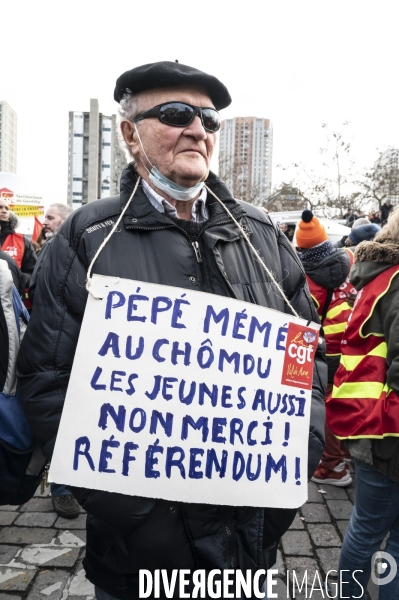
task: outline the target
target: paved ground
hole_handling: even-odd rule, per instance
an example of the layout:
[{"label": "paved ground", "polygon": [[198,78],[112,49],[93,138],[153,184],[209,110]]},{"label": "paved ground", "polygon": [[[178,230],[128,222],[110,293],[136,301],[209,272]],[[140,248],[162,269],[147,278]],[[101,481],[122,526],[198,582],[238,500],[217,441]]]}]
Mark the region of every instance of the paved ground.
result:
[{"label": "paved ground", "polygon": [[[84,513],[74,520],[63,519],[53,512],[52,501],[48,496],[38,495],[21,507],[11,506],[0,507],[0,600],[93,600],[93,587],[85,578],[81,563],[85,550],[85,523],[86,517]],[[354,497],[354,483],[346,489],[309,483],[309,501],[302,507],[293,524],[282,540],[278,556],[279,581],[277,590],[279,599],[293,597],[301,599],[309,597],[315,600],[328,597],[326,592],[315,591],[310,595],[316,570],[323,585],[326,573],[330,570],[337,569],[341,543],[352,509]],[[307,569],[309,585],[307,597],[303,592],[292,595],[292,583],[288,576],[294,569],[299,579]],[[370,599],[377,600],[378,596],[375,589],[370,589]],[[287,594],[287,580],[289,584],[290,594]],[[334,595],[333,588],[330,588],[330,596]]]}]

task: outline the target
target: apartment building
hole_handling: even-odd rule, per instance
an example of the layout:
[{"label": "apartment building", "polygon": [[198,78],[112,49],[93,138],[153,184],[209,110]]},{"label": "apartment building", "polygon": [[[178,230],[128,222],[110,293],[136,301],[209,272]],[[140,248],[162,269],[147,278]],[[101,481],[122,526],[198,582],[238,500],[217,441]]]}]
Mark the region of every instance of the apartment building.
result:
[{"label": "apartment building", "polygon": [[271,185],[273,134],[272,122],[268,119],[253,117],[238,117],[222,121],[220,136],[219,159],[219,173],[235,196],[259,206],[271,194]]},{"label": "apartment building", "polygon": [[119,185],[121,173],[127,162],[124,151],[120,148],[118,136],[118,128],[116,115],[107,116],[100,113],[98,100],[90,99],[90,112],[79,112],[75,111],[69,113],[69,141],[68,164],[68,203],[75,209],[89,202],[99,198],[111,196],[119,193]]}]

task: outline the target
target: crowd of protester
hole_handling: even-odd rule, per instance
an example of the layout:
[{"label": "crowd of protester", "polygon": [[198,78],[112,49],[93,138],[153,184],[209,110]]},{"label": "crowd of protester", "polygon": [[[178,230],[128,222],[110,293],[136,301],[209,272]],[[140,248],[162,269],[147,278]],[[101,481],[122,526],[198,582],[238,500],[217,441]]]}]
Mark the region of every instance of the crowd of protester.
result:
[{"label": "crowd of protester", "polygon": [[[352,232],[336,247],[331,243],[321,222],[308,210],[304,211],[295,231],[296,249],[306,275],[309,289],[322,325],[326,344],[326,357],[328,368],[328,383],[325,394],[328,417],[325,424],[325,446],[322,458],[312,478],[315,483],[344,487],[351,484],[350,465],[354,460],[356,467],[357,494],[353,513],[343,544],[340,568],[353,570],[364,569],[364,575],[361,580],[366,588],[370,573],[370,557],[379,547],[387,533],[392,532],[386,548],[397,557],[399,482],[399,420],[391,417],[390,410],[399,410],[399,387],[396,368],[399,361],[399,334],[394,336],[399,329],[399,278],[389,284],[399,270],[399,209],[392,213],[391,217],[383,229],[376,223],[381,222],[378,212],[370,212],[367,218],[351,212],[347,218]],[[341,355],[344,335],[345,339],[345,357],[363,354],[369,370],[374,368],[373,361],[386,361],[386,370],[382,364],[378,379],[382,389],[387,386],[395,401],[378,414],[378,421],[362,435],[361,409],[351,406],[348,413],[348,399],[343,398],[340,390],[348,380],[355,384],[367,377],[366,369],[355,380]],[[28,276],[20,269],[13,253],[0,250],[0,259],[6,262],[11,272],[15,287],[23,300],[28,282],[34,311],[34,293],[41,264],[51,249],[51,243],[64,221],[72,211],[67,205],[53,204],[47,211],[40,237],[32,245],[38,258],[34,259],[29,240],[25,237],[23,243],[24,252],[29,258]],[[80,506],[67,486],[51,483],[51,494],[56,513],[68,518],[78,517]],[[353,308],[358,291],[377,286],[382,278],[381,296],[374,312],[358,304]],[[386,347],[383,356],[352,345],[359,342],[359,335],[372,335],[384,340]],[[17,220],[3,203],[1,230],[14,233]],[[346,426],[349,413],[354,420],[352,435],[343,434],[342,425]],[[345,593],[355,593],[358,588],[349,582]],[[361,397],[362,384],[360,382],[357,403],[371,401]],[[366,333],[361,330],[368,318],[371,322]],[[353,310],[352,325],[346,329]],[[20,257],[19,265],[26,264]],[[2,240],[8,240],[3,232]]]},{"label": "crowd of protester", "polygon": [[[371,211],[367,217],[350,210],[346,213],[347,224],[352,231],[333,247],[321,222],[308,210],[304,211],[295,232],[297,250],[306,274],[311,294],[317,308],[326,342],[326,358],[328,366],[328,383],[325,396],[327,415],[325,426],[325,447],[321,461],[312,478],[315,483],[344,487],[351,485],[350,464],[354,462],[356,475],[356,498],[354,508],[344,539],[340,557],[339,572],[346,570],[353,575],[342,582],[342,597],[353,598],[359,593],[358,581],[366,590],[372,566],[371,558],[380,548],[385,537],[390,534],[384,550],[392,555],[397,565],[399,558],[399,383],[397,367],[399,363],[399,280],[396,276],[399,272],[399,206],[394,210],[388,199],[380,212]],[[380,600],[387,600],[399,595],[399,580],[396,576],[389,585],[380,588]],[[353,576],[357,568],[359,573]]]},{"label": "crowd of protester", "polygon": [[[122,226],[108,245],[99,271],[111,263],[117,276],[163,282],[165,269],[153,260],[166,250],[176,253],[170,263],[169,285],[185,286],[175,265],[184,262],[184,273],[191,271],[185,257],[200,237],[214,222],[224,234],[223,243],[235,249],[224,254],[226,273],[211,272],[218,290],[237,274],[237,290],[251,268],[257,284],[244,286],[253,302],[288,313],[287,304],[309,320],[321,320],[327,370],[321,348],[317,349],[309,440],[309,477],[318,484],[346,487],[352,482],[349,466],[353,461],[356,473],[356,500],[341,552],[340,569],[348,571],[343,591],[345,598],[358,591],[357,580],[367,587],[372,556],[390,532],[386,549],[399,562],[399,326],[399,207],[394,210],[389,201],[367,215],[349,209],[344,217],[351,233],[333,246],[321,221],[309,210],[304,211],[295,231],[295,247],[287,239],[287,226],[275,227],[268,216],[254,206],[243,209],[208,167],[218,123],[213,109],[202,109],[192,105],[224,107],[231,103],[229,94],[221,82],[188,66],[157,62],[124,74],[118,81],[114,96],[127,114],[136,100],[131,88],[145,95],[149,90],[159,101],[157,114],[147,110],[134,119],[122,118],[122,133],[137,166],[129,165],[122,176],[121,199],[108,208],[104,199],[70,216],[70,207],[54,203],[47,211],[40,236],[33,242],[16,232],[18,221],[4,200],[0,199],[0,263],[10,271],[19,298],[25,300],[28,287],[32,318],[20,352],[19,370],[24,410],[46,458],[50,457],[62,409],[61,399],[71,366],[87,295],[78,280],[104,238],[101,227],[88,227],[106,218],[122,218],[121,210],[137,192],[135,212],[129,213],[128,227],[136,229],[141,216],[152,233],[139,239],[142,245],[127,259],[120,249],[127,229]],[[162,501],[74,488],[52,483],[51,494],[56,512],[70,519],[78,516],[81,504],[88,511],[90,526],[85,567],[99,600],[137,598],[137,573],[131,566],[138,558],[181,567],[189,563],[183,532],[189,520],[195,530],[191,541],[205,567],[242,568],[243,561],[255,565],[260,534],[266,567],[272,567],[279,538],[289,526],[296,511],[262,509],[262,534],[256,532],[261,514],[253,507],[233,520],[231,507],[222,507],[219,512],[199,506],[169,515],[168,528],[162,520],[166,509]],[[162,89],[153,89],[160,81],[179,86],[173,94],[180,97],[186,112],[179,113],[178,129],[184,127],[185,139],[166,113],[155,124],[166,129],[172,143],[205,143],[200,152],[187,151],[184,160],[192,161],[197,153],[208,159],[199,180],[209,184],[198,193],[195,186],[186,189],[153,168],[142,167],[148,159],[135,123],[144,120],[141,130],[153,160],[166,161],[168,153],[146,141],[146,117],[157,117],[165,100]],[[268,293],[261,297],[257,280],[265,276],[265,291],[271,285],[257,260],[248,261],[247,244],[217,201],[216,191],[239,220],[245,214],[246,230],[251,229],[253,243],[276,273],[289,273],[282,284],[286,298]],[[236,534],[247,541],[240,557],[218,531],[227,518]],[[0,351],[8,356],[6,305],[9,298],[0,297]],[[155,192],[150,181],[173,197],[191,192],[195,203],[175,205]],[[49,342],[44,334],[39,340],[41,328],[50,335],[60,333],[62,350],[57,359],[48,353]],[[380,600],[399,598],[399,575],[380,589]],[[202,269],[212,267],[214,240],[203,248]],[[174,540],[173,559],[166,555],[162,535]],[[325,386],[324,401],[327,412],[323,452],[323,390]],[[137,526],[146,522],[148,535],[135,535]],[[134,258],[140,254],[145,262],[143,274]],[[223,563],[226,549],[232,552],[232,564]],[[7,380],[6,370],[0,370],[0,384]],[[206,202],[207,191],[212,195],[212,203]],[[97,232],[89,239],[83,232]],[[63,312],[62,324],[57,311]],[[30,350],[35,343],[35,357]]]}]

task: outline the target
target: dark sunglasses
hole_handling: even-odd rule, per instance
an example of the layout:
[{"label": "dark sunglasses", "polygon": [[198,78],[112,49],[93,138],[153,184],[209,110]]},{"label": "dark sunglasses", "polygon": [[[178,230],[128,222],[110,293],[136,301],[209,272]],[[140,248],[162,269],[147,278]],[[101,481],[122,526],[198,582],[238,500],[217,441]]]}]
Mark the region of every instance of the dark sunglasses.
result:
[{"label": "dark sunglasses", "polygon": [[146,118],[157,117],[163,123],[171,126],[180,127],[185,127],[192,123],[197,114],[200,118],[204,129],[210,132],[217,132],[220,128],[221,121],[219,113],[214,108],[205,108],[194,106],[181,102],[168,102],[156,106],[138,115],[133,121],[135,123]]}]

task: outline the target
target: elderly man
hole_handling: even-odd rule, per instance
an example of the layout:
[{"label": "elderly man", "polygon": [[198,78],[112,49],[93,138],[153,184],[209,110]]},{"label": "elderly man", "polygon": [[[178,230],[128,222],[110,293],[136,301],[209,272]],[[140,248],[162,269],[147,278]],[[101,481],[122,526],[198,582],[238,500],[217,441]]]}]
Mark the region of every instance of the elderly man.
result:
[{"label": "elderly man", "polygon": [[[30,280],[29,291],[29,299],[32,305],[33,305],[37,281],[43,262],[51,246],[51,241],[57,234],[61,226],[73,211],[71,207],[65,204],[59,203],[54,203],[47,209],[43,225],[46,241],[41,248],[35,268]],[[75,502],[74,509],[74,513],[78,508],[77,506]],[[78,510],[75,516],[80,512]],[[62,516],[68,516],[63,514]]]},{"label": "elderly man", "polygon": [[[38,277],[44,261],[49,250],[53,239],[57,234],[61,226],[72,212],[72,208],[65,204],[59,203],[54,203],[47,209],[43,225],[45,234],[46,240],[40,252],[36,266],[31,278],[29,290],[29,298],[33,307],[34,302],[37,282]],[[77,518],[80,512],[80,507],[68,488],[64,485],[51,483],[50,487],[54,510],[61,516],[65,518],[72,519]]]},{"label": "elderly man", "polygon": [[[242,300],[290,313],[289,302],[303,318],[314,320],[318,318],[309,295],[303,270],[285,235],[276,228],[264,212],[248,204],[235,200],[222,181],[209,170],[220,124],[219,111],[231,103],[228,91],[218,79],[188,66],[171,62],[160,62],[135,68],[118,78],[114,96],[121,106],[121,132],[134,161],[123,171],[120,195],[88,204],[74,213],[54,240],[38,282],[36,308],[18,360],[22,402],[34,432],[45,454],[51,457],[87,298],[85,283],[88,269],[97,250],[103,245],[99,259],[94,262],[93,271],[97,274],[110,275],[202,291]],[[138,574],[140,569],[205,569],[265,569],[273,565],[279,540],[294,518],[295,510],[253,508],[177,503],[86,489],[73,489],[73,493],[88,513],[86,557],[84,563],[87,576],[95,585],[98,600],[134,600],[139,598]],[[313,474],[323,451],[325,364],[320,349],[316,357],[309,438],[308,477]],[[249,233],[253,244],[275,275],[275,280],[264,270],[243,237],[243,230]],[[114,226],[124,209],[124,214],[115,232],[104,245],[104,239]],[[275,285],[277,279],[283,285],[285,298]],[[238,228],[226,209],[243,228]]]},{"label": "elderly man", "polygon": [[52,238],[57,234],[59,229],[68,216],[73,212],[71,207],[65,204],[59,203],[54,203],[47,209],[45,217],[43,224],[44,226],[45,236],[47,240]]},{"label": "elderly man", "polygon": [[15,232],[18,225],[18,218],[13,212],[9,210],[8,202],[4,199],[0,197],[0,246],[3,251],[13,258],[24,275],[26,281],[26,285],[29,285],[31,275],[34,269],[36,261],[36,257],[32,246],[30,242],[24,235]]}]

